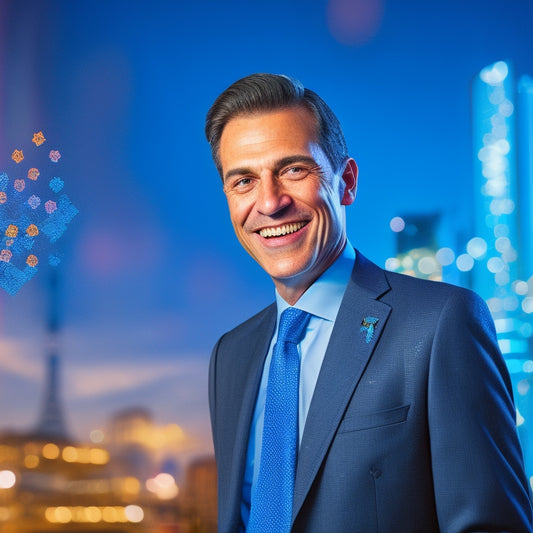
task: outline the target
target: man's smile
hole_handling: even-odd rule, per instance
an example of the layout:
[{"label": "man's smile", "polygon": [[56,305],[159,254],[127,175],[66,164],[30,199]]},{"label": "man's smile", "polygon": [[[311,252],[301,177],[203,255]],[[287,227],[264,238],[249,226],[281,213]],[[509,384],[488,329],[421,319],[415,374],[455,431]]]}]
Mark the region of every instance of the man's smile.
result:
[{"label": "man's smile", "polygon": [[300,221],[302,222],[291,223],[285,224],[280,226],[264,228],[258,231],[259,235],[262,237],[267,238],[283,236],[294,233],[302,228],[307,225],[308,221]]}]

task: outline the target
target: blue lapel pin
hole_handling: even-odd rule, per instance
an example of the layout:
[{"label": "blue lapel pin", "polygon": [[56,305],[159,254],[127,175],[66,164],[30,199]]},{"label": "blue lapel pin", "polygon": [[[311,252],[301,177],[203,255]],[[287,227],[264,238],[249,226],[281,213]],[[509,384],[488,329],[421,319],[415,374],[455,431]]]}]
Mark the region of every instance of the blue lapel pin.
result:
[{"label": "blue lapel pin", "polygon": [[379,319],[374,317],[368,316],[370,317],[366,317],[362,320],[360,332],[366,333],[365,341],[367,344],[372,341],[375,329],[375,325],[379,322]]}]

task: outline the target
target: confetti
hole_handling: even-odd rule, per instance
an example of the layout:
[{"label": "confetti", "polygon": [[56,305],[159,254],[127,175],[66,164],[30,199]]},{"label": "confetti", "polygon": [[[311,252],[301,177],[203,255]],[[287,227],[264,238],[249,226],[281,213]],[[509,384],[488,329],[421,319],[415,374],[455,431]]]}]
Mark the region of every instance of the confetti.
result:
[{"label": "confetti", "polygon": [[13,238],[17,237],[18,232],[18,228],[16,225],[10,224],[5,231],[5,235],[8,237],[12,237]]},{"label": "confetti", "polygon": [[4,249],[0,251],[0,261],[6,262],[7,263],[11,260],[12,256],[12,252],[10,250]]},{"label": "confetti", "polygon": [[49,156],[50,160],[56,164],[61,157],[61,156],[60,152],[57,150],[51,150]]},{"label": "confetti", "polygon": [[28,203],[32,209],[37,209],[41,203],[40,197],[33,195],[28,199]]},{"label": "confetti", "polygon": [[51,242],[55,242],[64,232],[67,226],[79,211],[76,207],[72,205],[69,199],[66,195],[62,195],[57,206],[57,209],[52,213],[47,222],[41,229],[49,238]]},{"label": "confetti", "polygon": [[34,267],[36,266],[38,262],[38,258],[34,255],[32,254],[27,257],[26,262],[30,267]]},{"label": "confetti", "polygon": [[26,231],[27,235],[31,237],[34,237],[38,235],[39,233],[38,227],[34,224],[30,224],[27,228]]},{"label": "confetti", "polygon": [[[51,163],[44,163],[42,157],[30,160],[39,149],[30,151],[31,155],[24,158],[23,148],[13,151],[11,157],[15,163],[9,163],[13,166],[24,160],[24,172],[17,171],[18,176],[10,178],[4,168],[0,168],[0,288],[14,296],[38,271],[40,263],[45,256],[49,265],[56,267],[61,261],[62,255],[55,250],[54,244],[63,234],[78,211],[66,194],[62,193],[65,184],[62,178],[52,176],[50,164],[57,164],[62,154],[57,150],[44,150],[41,155]],[[46,140],[42,132],[34,133],[32,141],[37,147],[41,146]],[[23,179],[20,174],[28,174]]]},{"label": "confetti", "polygon": [[48,214],[52,214],[57,209],[57,205],[55,201],[51,200],[50,200],[45,203],[45,209]]},{"label": "confetti", "polygon": [[23,151],[21,150],[14,150],[11,157],[16,163],[20,163],[24,158]]},{"label": "confetti", "polygon": [[28,174],[27,177],[32,180],[35,181],[39,178],[38,177],[40,174],[39,170],[36,168],[31,168],[28,170]]},{"label": "confetti", "polygon": [[64,186],[64,181],[60,179],[62,178],[56,177],[55,177],[50,180],[49,185],[50,189],[54,192],[57,193],[62,190]]},{"label": "confetti", "polygon": [[42,131],[33,134],[32,142],[35,143],[36,146],[41,146],[44,142],[46,140],[44,136]]},{"label": "confetti", "polygon": [[22,270],[21,270],[8,262],[0,263],[0,285],[9,295],[14,296],[20,289],[20,288],[36,274],[38,268],[33,268],[28,266]]}]

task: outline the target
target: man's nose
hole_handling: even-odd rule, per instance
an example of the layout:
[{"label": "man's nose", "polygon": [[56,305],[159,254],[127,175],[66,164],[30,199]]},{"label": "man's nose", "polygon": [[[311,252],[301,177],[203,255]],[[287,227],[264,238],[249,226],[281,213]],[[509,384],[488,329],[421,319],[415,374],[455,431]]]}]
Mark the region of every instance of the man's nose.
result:
[{"label": "man's nose", "polygon": [[258,189],[256,201],[256,207],[257,211],[266,216],[272,216],[287,207],[292,201],[291,197],[284,189],[283,185],[277,177],[273,176],[266,176],[261,179]]}]

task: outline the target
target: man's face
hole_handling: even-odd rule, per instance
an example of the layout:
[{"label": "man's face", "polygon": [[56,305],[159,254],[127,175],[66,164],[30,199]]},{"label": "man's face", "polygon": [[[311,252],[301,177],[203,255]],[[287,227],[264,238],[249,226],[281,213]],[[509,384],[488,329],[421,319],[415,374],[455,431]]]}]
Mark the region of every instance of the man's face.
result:
[{"label": "man's face", "polygon": [[222,133],[219,154],[231,220],[240,243],[272,278],[281,295],[287,299],[297,299],[331,264],[342,250],[346,242],[344,205],[352,203],[355,196],[357,169],[354,161],[350,159],[339,175],[334,174],[328,159],[319,145],[315,117],[303,106],[270,112],[238,116],[228,122]]}]

